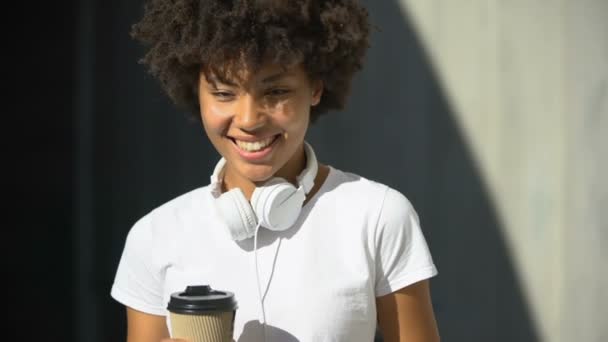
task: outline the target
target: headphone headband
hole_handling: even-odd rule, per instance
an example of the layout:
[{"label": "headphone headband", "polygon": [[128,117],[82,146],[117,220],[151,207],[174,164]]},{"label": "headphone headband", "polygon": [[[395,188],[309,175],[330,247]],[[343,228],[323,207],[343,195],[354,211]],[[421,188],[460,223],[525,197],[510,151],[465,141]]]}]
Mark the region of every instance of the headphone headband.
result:
[{"label": "headphone headband", "polygon": [[306,159],[306,166],[304,170],[296,178],[299,185],[304,187],[305,194],[308,194],[312,189],[314,185],[314,181],[316,177],[318,170],[318,163],[314,151],[310,145],[304,140],[304,147]]}]

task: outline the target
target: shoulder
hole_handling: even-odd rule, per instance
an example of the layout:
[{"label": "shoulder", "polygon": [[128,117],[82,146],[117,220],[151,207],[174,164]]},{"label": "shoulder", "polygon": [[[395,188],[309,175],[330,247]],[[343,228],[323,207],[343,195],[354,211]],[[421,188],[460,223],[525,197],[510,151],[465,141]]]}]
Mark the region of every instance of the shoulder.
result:
[{"label": "shoulder", "polygon": [[351,172],[347,172],[331,167],[331,175],[328,179],[328,183],[325,187],[325,191],[328,196],[334,203],[340,203],[340,207],[347,208],[352,214],[359,213],[364,214],[374,221],[370,223],[381,228],[387,224],[400,225],[398,224],[418,222],[418,216],[411,202],[403,193],[398,190],[378,181],[367,178]]},{"label": "shoulder", "polygon": [[382,211],[389,214],[394,212],[413,211],[412,204],[404,194],[398,190],[378,181],[370,179],[352,172],[343,171],[334,167],[330,167],[332,176],[328,178],[328,191],[336,191],[348,195],[348,198],[354,200],[360,200],[368,202],[372,201],[381,204]]},{"label": "shoulder", "polygon": [[178,230],[182,230],[191,225],[200,219],[201,211],[206,205],[206,195],[209,191],[207,186],[190,191],[172,199],[153,209],[145,215],[137,220],[130,230],[127,239],[130,240],[146,240],[148,243],[151,240],[162,240],[168,234],[173,234]]},{"label": "shoulder", "polygon": [[388,222],[402,222],[412,220],[419,221],[417,212],[411,202],[404,193],[390,186],[375,180],[370,179],[354,173],[340,170],[332,167],[331,170],[332,175],[329,186],[341,194],[344,200],[351,204],[358,202],[377,205],[372,205],[376,210],[378,214],[379,225]]},{"label": "shoulder", "polygon": [[389,187],[383,184],[352,172],[344,171],[331,166],[330,176],[327,180],[328,183],[325,187],[327,192],[332,192],[343,197],[350,201],[376,202],[381,201]]},{"label": "shoulder", "polygon": [[389,187],[387,187],[384,195],[379,224],[386,223],[394,223],[415,221],[418,225],[419,218],[417,213],[409,199],[404,194],[397,190]]}]

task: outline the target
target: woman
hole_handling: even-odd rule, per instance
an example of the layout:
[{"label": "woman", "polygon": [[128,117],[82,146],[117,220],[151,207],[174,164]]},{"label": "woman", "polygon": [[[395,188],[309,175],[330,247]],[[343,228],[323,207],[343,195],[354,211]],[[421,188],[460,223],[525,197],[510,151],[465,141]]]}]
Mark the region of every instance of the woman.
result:
[{"label": "woman", "polygon": [[354,0],[265,0],[152,0],[147,4],[143,19],[133,27],[132,36],[150,47],[143,61],[177,105],[190,110],[201,121],[208,138],[222,157],[212,175],[210,184],[173,199],[140,219],[129,232],[111,295],[128,308],[128,342],[170,341],[166,307],[171,293],[182,291],[187,285],[210,284],[213,288],[234,292],[238,303],[233,336],[238,341],[372,341],[377,325],[386,341],[439,341],[427,280],[437,273],[413,207],[403,195],[387,186],[318,162],[313,149],[304,139],[309,125],[328,111],[343,109],[353,75],[360,69],[368,45],[369,27],[367,11]]}]

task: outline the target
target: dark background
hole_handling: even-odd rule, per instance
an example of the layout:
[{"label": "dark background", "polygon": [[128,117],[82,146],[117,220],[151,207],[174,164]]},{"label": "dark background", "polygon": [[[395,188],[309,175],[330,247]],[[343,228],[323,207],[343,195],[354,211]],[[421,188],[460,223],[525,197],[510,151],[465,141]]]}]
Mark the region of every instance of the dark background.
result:
[{"label": "dark background", "polygon": [[[162,203],[190,189],[208,184],[210,172],[218,157],[198,125],[187,120],[186,114],[173,108],[156,83],[137,62],[143,50],[128,37],[129,26],[142,15],[142,1],[93,0],[27,3],[6,8],[4,81],[5,112],[4,117],[5,187],[9,203],[4,238],[4,269],[8,270],[5,304],[19,312],[9,321],[8,335],[17,334],[29,341],[125,341],[125,309],[111,299],[109,292],[128,228],[141,216]],[[348,109],[328,115],[311,128],[308,139],[315,146],[320,161],[387,184],[404,193],[417,209],[440,275],[431,282],[435,311],[443,341],[538,341],[537,333],[533,325],[501,233],[493,204],[422,46],[395,1],[366,1],[373,21],[382,30],[374,33],[365,71],[357,76]],[[30,324],[32,311],[46,317],[32,329]]]}]

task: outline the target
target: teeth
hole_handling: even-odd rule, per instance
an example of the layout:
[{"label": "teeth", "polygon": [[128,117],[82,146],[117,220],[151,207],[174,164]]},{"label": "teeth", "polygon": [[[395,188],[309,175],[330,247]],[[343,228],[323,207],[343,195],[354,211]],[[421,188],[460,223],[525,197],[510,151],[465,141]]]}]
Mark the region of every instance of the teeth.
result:
[{"label": "teeth", "polygon": [[259,151],[267,147],[274,139],[274,137],[270,137],[268,138],[260,141],[254,142],[246,142],[234,139],[238,147],[246,151],[250,152],[254,152]]}]

